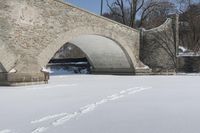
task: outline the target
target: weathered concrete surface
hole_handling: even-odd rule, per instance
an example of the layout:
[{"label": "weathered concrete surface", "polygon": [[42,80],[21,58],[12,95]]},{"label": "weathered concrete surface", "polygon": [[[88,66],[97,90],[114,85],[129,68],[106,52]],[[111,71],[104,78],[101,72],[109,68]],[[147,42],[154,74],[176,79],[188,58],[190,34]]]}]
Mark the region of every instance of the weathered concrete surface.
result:
[{"label": "weathered concrete surface", "polygon": [[64,59],[79,58],[86,58],[86,54],[78,47],[72,44],[68,43],[66,43],[66,44],[62,46],[59,50],[60,51],[57,51],[55,55],[54,55],[52,59]]},{"label": "weathered concrete surface", "polygon": [[41,73],[30,73],[32,74],[28,73],[2,73],[0,75],[0,85],[6,85],[4,86],[15,85],[13,86],[22,85],[27,85],[38,84],[45,83],[45,78],[44,74],[40,72]]},{"label": "weathered concrete surface", "polygon": [[[41,69],[46,65],[56,52],[60,48],[66,43],[81,35],[97,35],[106,37],[120,44],[121,48],[127,53],[131,60],[135,73],[142,72],[148,70],[139,59],[140,37],[140,32],[115,22],[93,14],[57,0],[0,0],[0,62],[1,71],[9,75],[11,70],[16,72],[12,74],[12,83],[14,80],[19,81],[19,74],[24,79],[30,79],[24,81],[34,81],[41,80],[40,76],[35,76],[34,73],[40,73]],[[6,80],[10,80],[8,77]]]},{"label": "weathered concrete surface", "polygon": [[92,72],[102,73],[106,72],[113,73],[127,73],[134,74],[134,70],[133,65],[130,58],[127,53],[125,53],[117,43],[107,38],[101,36],[93,35],[83,35],[85,36],[80,36],[70,41],[70,43],[75,45],[81,49],[84,53],[86,53],[87,58],[92,66]]},{"label": "weathered concrete surface", "polygon": [[172,18],[168,18],[164,24],[156,28],[148,30],[142,29],[141,32],[141,41],[140,58],[143,62],[151,68],[152,68],[154,72],[158,71],[175,70],[177,62],[176,61],[176,52],[178,45],[179,40],[178,35],[179,37],[178,30],[178,16],[174,15],[176,16],[172,16]]}]

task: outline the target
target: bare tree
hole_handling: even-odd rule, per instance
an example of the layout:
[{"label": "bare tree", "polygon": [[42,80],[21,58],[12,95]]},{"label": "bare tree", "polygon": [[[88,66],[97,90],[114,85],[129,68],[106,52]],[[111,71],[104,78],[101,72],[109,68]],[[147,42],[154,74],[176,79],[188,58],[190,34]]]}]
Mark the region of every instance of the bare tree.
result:
[{"label": "bare tree", "polygon": [[158,32],[154,34],[153,35],[156,39],[157,37],[156,42],[158,45],[159,46],[166,52],[171,59],[173,63],[175,69],[177,67],[176,64],[177,66],[176,53],[176,46],[175,39],[171,34],[166,32],[167,31],[161,31],[163,32]]},{"label": "bare tree", "polygon": [[158,1],[160,2],[151,3],[147,4],[147,5],[144,9],[141,15],[141,20],[139,26],[139,27],[143,27],[147,29],[150,29],[158,26],[164,23],[169,15],[170,14],[175,14],[177,12],[175,4],[171,2],[167,1]]},{"label": "bare tree", "polygon": [[[118,17],[122,20],[122,23],[129,26],[134,27],[136,26],[136,17],[137,15],[144,5],[145,0],[115,0],[115,1],[110,3],[108,0],[106,0],[107,4],[108,8],[109,7],[111,14],[112,14]],[[128,17],[128,21],[127,19]]]},{"label": "bare tree", "polygon": [[125,5],[124,7],[125,3],[124,5],[125,2],[122,0],[117,0],[110,4],[108,0],[106,0],[107,4],[107,6],[108,6],[110,10],[112,15],[115,16],[121,17],[119,18],[122,19],[122,23],[126,25],[127,25],[125,19],[126,18],[125,13]]},{"label": "bare tree", "polygon": [[200,50],[200,24],[199,26],[200,18],[200,2],[198,3],[191,3],[194,1],[187,1],[186,3],[182,3],[182,5],[184,4],[185,9],[181,8],[180,13],[180,45],[181,45],[195,52],[199,52]]},{"label": "bare tree", "polygon": [[151,15],[153,11],[155,15],[156,10],[167,9],[167,7],[172,6],[171,2],[168,2],[168,0],[159,0],[161,1],[155,0],[114,0],[114,2],[109,2],[109,0],[105,0],[107,1],[107,6],[109,7],[110,11],[109,16],[108,13],[106,15],[112,19],[116,20],[120,20],[120,22],[131,27],[140,27],[144,24],[142,23],[149,17],[147,16]]},{"label": "bare tree", "polygon": [[137,14],[142,8],[144,6],[145,0],[133,0],[130,2],[129,0],[129,2],[131,6],[130,5],[131,9],[130,7],[131,11],[131,20],[130,21],[131,27],[134,27],[135,25],[136,16]]}]

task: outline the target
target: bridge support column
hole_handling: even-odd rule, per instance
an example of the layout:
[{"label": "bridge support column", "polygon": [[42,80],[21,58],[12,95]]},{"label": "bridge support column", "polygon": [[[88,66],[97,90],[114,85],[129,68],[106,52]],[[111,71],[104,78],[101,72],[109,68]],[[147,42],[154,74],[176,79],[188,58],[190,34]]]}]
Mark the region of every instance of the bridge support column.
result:
[{"label": "bridge support column", "polygon": [[47,83],[47,80],[44,73],[40,72],[41,73],[0,73],[0,86],[11,86],[26,85],[41,84]]}]

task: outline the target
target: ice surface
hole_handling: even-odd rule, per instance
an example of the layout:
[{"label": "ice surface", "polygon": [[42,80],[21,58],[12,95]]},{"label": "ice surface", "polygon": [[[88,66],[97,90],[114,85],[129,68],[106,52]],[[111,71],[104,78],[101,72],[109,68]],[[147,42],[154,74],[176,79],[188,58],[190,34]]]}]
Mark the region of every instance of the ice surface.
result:
[{"label": "ice surface", "polygon": [[76,67],[68,66],[70,67],[66,66],[67,67],[62,66],[60,67],[56,66],[55,68],[53,67],[48,67],[48,69],[51,73],[49,74],[53,75],[57,75],[55,76],[60,75],[71,75],[74,74],[72,75],[77,74],[88,74],[89,72],[90,71],[86,68],[82,67]]},{"label": "ice surface", "polygon": [[131,132],[142,133],[199,133],[200,131],[199,123],[200,117],[199,113],[200,109],[199,103],[200,99],[200,76],[185,76],[181,75],[175,76],[113,76],[91,75],[70,75],[66,76],[53,76],[51,77],[48,85],[23,86],[19,87],[0,87],[0,133],[67,133],[65,132],[74,133],[123,133],[133,133]]},{"label": "ice surface", "polygon": [[10,133],[12,132],[8,129],[7,129],[0,131],[0,133]]},{"label": "ice surface", "polygon": [[40,127],[31,132],[32,133],[40,133],[45,131],[49,128],[47,127]]}]

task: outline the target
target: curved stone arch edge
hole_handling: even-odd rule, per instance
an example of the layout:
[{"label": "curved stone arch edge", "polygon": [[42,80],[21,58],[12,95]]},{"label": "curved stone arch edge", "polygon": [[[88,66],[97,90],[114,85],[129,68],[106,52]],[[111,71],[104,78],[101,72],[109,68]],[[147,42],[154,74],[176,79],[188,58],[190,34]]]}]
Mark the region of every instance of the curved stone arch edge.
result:
[{"label": "curved stone arch edge", "polygon": [[[77,45],[71,42],[69,42],[70,44],[75,46],[79,48],[85,55],[89,63],[93,68],[94,66],[94,64],[93,63],[86,52]],[[61,45],[61,47],[62,47],[62,46]]]},{"label": "curved stone arch edge", "polygon": [[131,68],[131,71],[132,69],[134,74],[135,72],[135,68],[134,64],[131,59],[131,58],[128,53],[126,49],[127,48],[125,48],[117,41],[112,38],[106,36],[102,36],[101,34],[101,36],[109,39],[113,41],[113,43],[114,41],[116,45],[117,44],[123,52],[125,54],[126,58],[128,61]]},{"label": "curved stone arch edge", "polygon": [[[79,36],[86,35],[96,35],[100,36],[105,37],[113,41],[120,46],[120,47],[126,56],[127,58],[127,54],[129,58],[126,59],[129,61],[131,61],[130,67],[131,65],[134,72],[135,67],[137,67],[137,61],[129,46],[122,40],[118,38],[118,40],[116,40],[117,36],[112,33],[111,31],[107,30],[104,29],[104,33],[103,34],[99,32],[95,32],[96,31],[100,31],[103,29],[101,28],[95,28],[95,30],[94,32],[94,28],[88,27],[76,28],[67,32],[64,33],[59,36],[55,41],[50,44],[45,48],[42,51],[38,56],[38,62],[41,67],[42,67],[46,66],[48,62],[53,56],[62,46],[68,42],[69,42]],[[131,53],[132,57],[132,58],[129,56]],[[46,52],[47,51],[49,52]],[[125,51],[127,52],[124,52]]]},{"label": "curved stone arch edge", "polygon": [[156,32],[160,32],[165,30],[165,28],[172,24],[172,19],[171,18],[167,18],[165,22],[159,26],[151,29],[145,30],[147,29],[142,28],[143,31],[147,33]]},{"label": "curved stone arch edge", "polygon": [[[131,71],[134,75],[135,71],[135,70],[132,62],[130,57],[126,51],[119,43],[112,39],[105,36],[100,36],[106,38],[113,41],[122,51],[128,62],[130,66],[130,71],[131,69],[130,73]],[[82,50],[85,54],[88,61],[92,67],[96,69],[94,66],[94,65],[87,53],[80,47],[77,45],[71,42],[69,43],[73,45],[74,45],[80,49],[81,49],[81,52]],[[96,34],[92,34],[92,35],[99,36],[101,35]],[[97,69],[99,69],[98,67]]]}]

